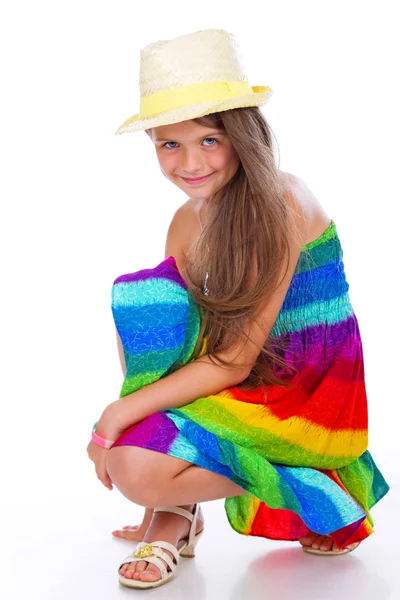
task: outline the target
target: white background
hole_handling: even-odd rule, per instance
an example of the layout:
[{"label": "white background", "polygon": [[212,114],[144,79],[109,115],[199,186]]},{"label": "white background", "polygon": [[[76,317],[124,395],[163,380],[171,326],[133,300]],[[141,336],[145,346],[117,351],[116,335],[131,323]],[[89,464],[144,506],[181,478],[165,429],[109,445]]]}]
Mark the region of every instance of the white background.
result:
[{"label": "white background", "polygon": [[370,422],[370,451],[391,486],[399,482],[399,322],[398,280],[399,128],[398,27],[394,1],[272,1],[232,3],[172,1],[158,5],[124,0],[15,1],[2,6],[0,18],[1,82],[0,140],[1,148],[1,247],[2,285],[1,336],[2,346],[1,406],[4,506],[56,506],[61,498],[82,502],[84,507],[103,506],[110,512],[123,501],[100,484],[86,455],[91,428],[106,405],[118,398],[122,381],[110,304],[112,282],[118,275],[153,266],[164,260],[165,235],[172,215],[187,197],[162,176],[151,141],[144,132],[115,136],[116,127],[139,110],[139,49],[150,43],[207,28],[223,28],[233,33],[239,42],[250,84],[272,86],[273,96],[262,109],[279,143],[281,169],[301,176],[336,223],[343,248],[349,291],[362,333]]}]

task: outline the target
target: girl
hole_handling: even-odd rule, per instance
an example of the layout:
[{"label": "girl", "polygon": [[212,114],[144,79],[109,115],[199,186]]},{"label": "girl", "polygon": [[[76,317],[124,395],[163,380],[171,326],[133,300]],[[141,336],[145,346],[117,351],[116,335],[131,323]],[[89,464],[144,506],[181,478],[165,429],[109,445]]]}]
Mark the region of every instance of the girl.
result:
[{"label": "girl", "polygon": [[299,542],[306,552],[332,556],[349,552],[373,532],[369,510],[389,489],[367,449],[367,408],[360,329],[350,301],[342,258],[343,254],[336,226],[301,179],[276,168],[271,131],[259,108],[272,95],[269,87],[248,85],[233,36],[224,30],[206,30],[149,45],[141,51],[141,112],[123,123],[117,133],[145,130],[154,146],[163,175],[191,197],[175,214],[167,232],[165,259],[154,268],[119,276],[112,287],[112,309],[118,335],[119,352],[125,376],[119,399],[106,407],[94,428],[87,452],[95,464],[98,478],[111,490],[113,483],[130,500],[147,508],[142,525],[113,534],[140,542],[119,567],[119,582],[130,587],[154,587],[172,579],[181,556],[192,556],[204,525],[199,502],[223,498],[229,523],[238,533]]}]

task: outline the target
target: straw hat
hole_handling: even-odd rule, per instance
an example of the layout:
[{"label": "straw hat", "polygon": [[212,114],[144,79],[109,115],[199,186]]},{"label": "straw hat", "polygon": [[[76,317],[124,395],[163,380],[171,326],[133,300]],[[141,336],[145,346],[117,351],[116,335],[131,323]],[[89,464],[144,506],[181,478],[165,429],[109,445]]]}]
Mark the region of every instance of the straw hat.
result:
[{"label": "straw hat", "polygon": [[213,113],[241,107],[260,106],[266,103],[272,94],[272,89],[267,86],[250,86],[244,73],[239,46],[233,35],[223,29],[207,29],[181,36],[171,40],[161,40],[147,46],[141,50],[140,63],[140,112],[123,122],[115,134],[119,134],[140,131],[154,127],[175,123]]}]

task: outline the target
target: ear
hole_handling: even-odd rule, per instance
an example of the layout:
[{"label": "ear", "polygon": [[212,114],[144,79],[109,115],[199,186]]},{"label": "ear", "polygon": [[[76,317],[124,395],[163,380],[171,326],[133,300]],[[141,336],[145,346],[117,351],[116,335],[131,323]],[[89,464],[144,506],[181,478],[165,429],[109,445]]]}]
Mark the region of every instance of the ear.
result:
[{"label": "ear", "polygon": [[149,130],[145,130],[146,134],[150,137],[151,140],[152,138],[151,134]]}]

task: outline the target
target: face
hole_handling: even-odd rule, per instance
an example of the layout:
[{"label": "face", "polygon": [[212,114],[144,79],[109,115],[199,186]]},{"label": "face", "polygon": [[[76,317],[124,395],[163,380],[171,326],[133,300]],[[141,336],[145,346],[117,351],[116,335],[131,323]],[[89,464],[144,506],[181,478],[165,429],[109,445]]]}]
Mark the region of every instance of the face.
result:
[{"label": "face", "polygon": [[225,132],[212,127],[200,125],[192,121],[184,121],[180,123],[156,127],[146,132],[153,141],[161,170],[168,179],[192,198],[208,200],[218,192],[235,175],[240,163],[238,156]]}]

